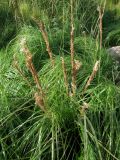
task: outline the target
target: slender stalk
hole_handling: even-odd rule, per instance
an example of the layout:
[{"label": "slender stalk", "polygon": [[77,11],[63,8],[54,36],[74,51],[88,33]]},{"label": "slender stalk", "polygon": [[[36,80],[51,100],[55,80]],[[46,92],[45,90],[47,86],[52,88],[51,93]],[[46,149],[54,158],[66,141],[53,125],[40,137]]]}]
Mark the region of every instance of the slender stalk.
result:
[{"label": "slender stalk", "polygon": [[88,140],[87,129],[86,118],[86,114],[84,112],[84,160],[88,160]]},{"label": "slender stalk", "polygon": [[100,6],[99,8],[99,24],[100,36],[100,50],[102,47],[102,33],[103,35],[102,30],[103,30],[102,27],[103,27],[102,24],[102,17],[103,19],[102,10]]},{"label": "slender stalk", "polygon": [[51,160],[55,160],[55,154],[54,154],[55,152],[54,149],[55,151],[54,146],[54,135],[55,137],[54,132],[54,118],[52,113],[52,151]]},{"label": "slender stalk", "polygon": [[65,62],[63,57],[61,57],[62,63],[62,67],[64,76],[64,80],[67,94],[68,94],[68,84],[67,73],[65,65]]},{"label": "slender stalk", "polygon": [[72,78],[72,94],[75,95],[76,88],[75,77],[75,69],[74,56],[75,52],[74,51],[74,27],[73,22],[74,24],[73,11],[73,0],[70,0],[71,8],[71,26],[70,41],[70,48],[71,60],[72,72],[71,70]]},{"label": "slender stalk", "polygon": [[103,17],[105,9],[106,4],[106,0],[104,2],[104,4],[103,9],[100,5],[98,8],[99,14],[99,25],[100,39],[100,50],[102,48],[103,34]]},{"label": "slender stalk", "polygon": [[97,72],[99,67],[100,61],[96,61],[95,65],[94,65],[92,73],[89,78],[85,86],[83,94],[85,91],[86,93],[87,88],[89,87],[95,76]]},{"label": "slender stalk", "polygon": [[41,32],[46,45],[46,48],[50,58],[52,65],[54,66],[53,54],[51,50],[50,45],[48,38],[48,35],[45,29],[44,23],[41,21],[36,20],[38,19],[33,18],[33,19],[39,27],[39,28]]},{"label": "slender stalk", "polygon": [[59,127],[60,126],[56,125],[56,130],[55,134],[56,132],[55,138],[56,136],[56,159],[59,160],[59,136],[58,138],[59,131]]}]

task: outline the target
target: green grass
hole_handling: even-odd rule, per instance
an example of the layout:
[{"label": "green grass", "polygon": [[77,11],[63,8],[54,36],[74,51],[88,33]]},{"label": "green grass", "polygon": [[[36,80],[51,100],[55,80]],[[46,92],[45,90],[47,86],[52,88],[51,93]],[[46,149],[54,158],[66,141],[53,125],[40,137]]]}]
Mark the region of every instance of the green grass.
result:
[{"label": "green grass", "polygon": [[[90,0],[88,1],[76,1],[74,10],[75,26],[74,49],[75,47],[75,59],[82,63],[81,67],[78,71],[76,78],[76,92],[74,96],[70,96],[67,94],[62,65],[61,56],[64,58],[67,78],[68,90],[71,91],[72,85],[70,47],[70,3],[67,1],[45,1],[33,1],[31,11],[29,9],[31,6],[30,1],[18,1],[19,5],[18,12],[21,15],[20,20],[16,19],[17,30],[16,37],[7,42],[2,41],[2,43],[7,44],[6,48],[1,49],[0,54],[0,140],[0,159],[3,160],[60,160],[116,160],[120,160],[120,128],[119,124],[120,120],[119,98],[120,92],[118,80],[119,80],[119,66],[109,56],[105,48],[100,49],[99,45],[99,41],[96,36],[99,33],[97,20],[98,18],[97,8],[98,2]],[[33,57],[33,63],[38,75],[41,86],[44,93],[45,113],[35,102],[34,93],[37,93],[37,87],[25,63],[25,56],[22,50],[20,42],[22,38],[26,38],[27,45]],[[31,16],[35,16],[39,19],[42,19],[45,24],[48,37],[53,54],[55,65],[53,67],[49,58],[41,32],[33,21]],[[118,25],[113,24],[114,18],[110,22],[109,30],[110,28],[110,34],[106,28],[106,24],[104,23],[103,34],[106,33],[104,39],[106,43],[106,46],[117,44],[119,44],[119,30]],[[90,85],[84,93],[84,89],[90,75],[97,60],[100,60],[100,67]],[[22,72],[22,77],[18,70],[13,66],[14,57],[17,59],[19,68]],[[107,11],[111,10],[110,4],[107,4]],[[85,105],[87,105],[89,109],[84,109]],[[10,13],[13,3],[10,4]],[[106,14],[103,20],[105,23]],[[119,17],[117,13],[116,21]],[[27,84],[29,80],[30,86]],[[8,7],[7,2],[5,7]]]},{"label": "green grass", "polygon": [[[8,104],[8,108],[7,113],[4,106],[3,116],[1,116],[1,145],[2,149],[1,156],[4,159],[37,159],[41,156],[41,159],[47,159],[48,155],[53,159],[69,159],[72,155],[73,159],[79,156],[88,159],[89,155],[91,155],[91,159],[96,159],[96,157],[108,159],[113,156],[119,157],[118,148],[117,150],[110,145],[115,145],[111,140],[115,139],[116,132],[119,131],[118,120],[116,114],[116,110],[119,109],[115,104],[119,104],[117,96],[119,93],[119,88],[115,87],[113,79],[107,78],[108,66],[111,69],[112,62],[108,58],[108,62],[102,64],[102,60],[108,55],[103,51],[97,51],[97,46],[94,52],[92,45],[96,46],[96,41],[94,44],[92,39],[88,38],[87,41],[86,46],[81,43],[81,47],[79,46],[76,51],[76,58],[81,61],[83,65],[78,74],[77,79],[77,92],[75,97],[71,98],[67,97],[63,74],[62,65],[60,56],[55,56],[55,66],[53,69],[48,59],[44,60],[44,64],[39,73],[40,79],[43,89],[45,92],[45,103],[48,111],[44,114],[37,105],[36,107],[34,103],[33,93],[36,87],[29,88],[26,83],[16,70],[11,65],[11,60],[6,64],[5,68],[1,74],[2,78],[9,75],[9,79],[6,84],[6,91],[4,87],[1,94],[7,102],[3,101],[5,106]],[[86,80],[91,73],[95,62],[97,59],[96,54],[101,56],[101,66],[99,72],[84,96],[82,95],[82,91],[85,85]],[[71,80],[71,76],[70,55],[64,57],[67,71],[68,81],[69,83]],[[90,106],[87,112],[81,115],[80,110],[84,101],[86,101]],[[75,41],[75,49],[79,41],[84,43],[84,38],[78,37]],[[28,77],[32,84],[32,77]],[[119,140],[116,145],[119,149]],[[18,57],[18,61],[23,60]],[[7,55],[4,53],[3,58]],[[116,127],[113,130],[112,126]],[[110,73],[112,76],[112,69]],[[85,55],[83,57],[83,51]],[[110,65],[107,65],[109,61]],[[6,125],[6,131],[4,128]]]}]

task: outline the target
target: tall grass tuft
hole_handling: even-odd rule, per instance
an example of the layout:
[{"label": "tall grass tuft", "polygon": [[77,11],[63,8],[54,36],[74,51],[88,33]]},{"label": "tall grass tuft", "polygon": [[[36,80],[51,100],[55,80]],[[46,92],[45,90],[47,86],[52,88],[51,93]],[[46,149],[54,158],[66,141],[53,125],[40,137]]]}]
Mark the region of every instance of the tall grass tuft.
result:
[{"label": "tall grass tuft", "polygon": [[[0,139],[0,160],[18,160],[22,159],[27,160],[50,160],[97,160],[120,160],[120,131],[119,120],[120,110],[119,103],[120,105],[119,97],[120,93],[119,84],[115,82],[119,79],[119,67],[116,66],[104,47],[103,43],[105,39],[110,33],[103,37],[105,29],[104,17],[100,11],[100,18],[97,9],[98,5],[102,5],[102,1],[87,0],[75,1],[43,1],[21,1],[11,0],[11,6],[18,29],[17,36],[9,42],[6,49],[0,50]],[[103,25],[103,31],[101,26],[99,31],[99,26]],[[108,37],[108,43],[111,41]],[[34,23],[33,17],[36,18]],[[36,19],[42,22],[37,21],[36,26]],[[99,39],[99,33],[101,38]],[[109,5],[107,9],[109,10]],[[71,11],[71,16],[69,16]],[[22,39],[22,44],[20,43]]]}]

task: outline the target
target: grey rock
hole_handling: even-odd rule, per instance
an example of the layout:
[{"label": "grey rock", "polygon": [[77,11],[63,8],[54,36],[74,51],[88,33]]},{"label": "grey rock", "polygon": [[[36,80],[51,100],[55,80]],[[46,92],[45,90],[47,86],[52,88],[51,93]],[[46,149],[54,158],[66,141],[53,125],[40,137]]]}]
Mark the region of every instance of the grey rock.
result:
[{"label": "grey rock", "polygon": [[114,46],[116,47],[112,47],[108,49],[107,50],[108,54],[111,56],[116,60],[120,62],[120,46]]}]

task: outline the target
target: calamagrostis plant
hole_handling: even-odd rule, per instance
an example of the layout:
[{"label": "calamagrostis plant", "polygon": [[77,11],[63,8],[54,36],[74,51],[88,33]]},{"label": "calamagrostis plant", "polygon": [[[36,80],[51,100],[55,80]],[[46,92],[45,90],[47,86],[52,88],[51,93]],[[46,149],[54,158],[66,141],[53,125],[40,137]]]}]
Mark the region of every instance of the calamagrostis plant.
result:
[{"label": "calamagrostis plant", "polygon": [[71,64],[72,70],[71,71],[72,81],[71,85],[72,91],[72,93],[70,93],[70,96],[75,95],[76,89],[76,79],[77,73],[80,68],[82,64],[82,63],[77,60],[74,59],[75,54],[74,45],[74,31],[75,27],[74,29],[74,24],[73,9],[73,4],[74,6],[73,0],[70,1],[71,9],[71,25],[70,40],[70,50],[71,60]]},{"label": "calamagrostis plant", "polygon": [[29,50],[27,46],[26,39],[22,39],[21,44],[22,50],[25,55],[26,65],[26,66],[31,73],[35,83],[37,87],[37,91],[34,96],[36,104],[44,111],[45,111],[44,96],[45,96],[41,85],[39,80],[38,75],[34,67],[32,60],[32,55]]}]

